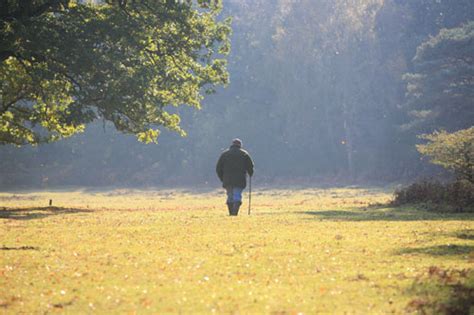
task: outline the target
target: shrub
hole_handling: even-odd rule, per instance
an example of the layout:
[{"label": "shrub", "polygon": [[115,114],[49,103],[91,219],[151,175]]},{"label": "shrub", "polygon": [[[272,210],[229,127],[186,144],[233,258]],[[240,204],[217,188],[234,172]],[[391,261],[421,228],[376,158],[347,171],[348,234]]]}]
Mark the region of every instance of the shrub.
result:
[{"label": "shrub", "polygon": [[393,203],[395,206],[410,204],[430,204],[429,209],[439,210],[458,211],[474,212],[474,184],[468,181],[461,181],[463,180],[445,184],[435,181],[423,181],[412,184],[395,192],[395,197]]},{"label": "shrub", "polygon": [[453,170],[459,179],[468,181],[472,184],[474,184],[474,127],[473,127],[452,133],[447,133],[446,131],[434,132],[433,134],[423,135],[419,137],[429,141],[427,144],[417,145],[417,149],[421,154],[429,156],[433,164],[440,165],[447,169]]}]

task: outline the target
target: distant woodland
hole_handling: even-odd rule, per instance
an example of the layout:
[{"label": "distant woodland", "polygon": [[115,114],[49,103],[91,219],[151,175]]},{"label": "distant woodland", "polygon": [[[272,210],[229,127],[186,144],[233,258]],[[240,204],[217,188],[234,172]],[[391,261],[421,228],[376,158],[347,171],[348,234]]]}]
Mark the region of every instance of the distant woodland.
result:
[{"label": "distant woodland", "polygon": [[435,0],[226,0],[218,19],[232,18],[231,48],[227,68],[230,80],[227,87],[217,87],[215,93],[205,96],[200,110],[187,106],[175,107],[171,113],[181,116],[180,128],[186,133],[163,130],[158,139],[158,144],[138,142],[136,137],[118,132],[111,122],[97,120],[88,124],[84,132],[59,141],[35,146],[5,144],[0,147],[0,188],[79,186],[191,186],[202,188],[217,187],[219,183],[215,174],[215,164],[221,151],[229,146],[232,138],[239,137],[255,161],[255,180],[257,184],[310,185],[406,182],[421,177],[437,176],[443,178],[450,176],[444,169],[429,163],[416,149],[416,145],[426,141],[418,136],[444,130],[449,133],[474,126],[474,2],[470,0],[445,1]]}]

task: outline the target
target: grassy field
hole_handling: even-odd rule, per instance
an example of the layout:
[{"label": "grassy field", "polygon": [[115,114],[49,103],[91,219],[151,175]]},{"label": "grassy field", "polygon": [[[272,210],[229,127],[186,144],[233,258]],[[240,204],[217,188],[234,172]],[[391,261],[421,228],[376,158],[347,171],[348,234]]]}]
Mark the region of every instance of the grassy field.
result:
[{"label": "grassy field", "polygon": [[[222,190],[195,194],[191,191],[142,191],[128,190],[12,193],[0,193],[0,311],[8,313],[83,312],[110,313],[268,313],[272,314],[353,313],[406,313],[408,304],[415,298],[411,289],[414,282],[435,266],[444,269],[465,269],[474,266],[474,214],[437,214],[405,208],[397,209],[380,206],[391,198],[390,193],[380,189],[337,189],[259,190],[253,194],[253,213],[248,217],[246,202],[239,217],[227,217]],[[49,198],[53,200],[53,207],[48,207]]]}]

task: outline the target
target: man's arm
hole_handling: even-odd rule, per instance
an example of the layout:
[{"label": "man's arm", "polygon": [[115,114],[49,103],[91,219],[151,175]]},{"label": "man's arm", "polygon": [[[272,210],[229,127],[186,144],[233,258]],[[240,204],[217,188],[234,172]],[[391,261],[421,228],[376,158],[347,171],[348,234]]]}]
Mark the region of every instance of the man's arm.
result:
[{"label": "man's arm", "polygon": [[217,175],[222,183],[223,179],[223,155],[221,155],[216,166],[216,171]]},{"label": "man's arm", "polygon": [[249,175],[249,176],[253,176],[254,170],[254,164],[249,154],[246,155],[246,161],[245,159],[246,165],[246,170]]}]

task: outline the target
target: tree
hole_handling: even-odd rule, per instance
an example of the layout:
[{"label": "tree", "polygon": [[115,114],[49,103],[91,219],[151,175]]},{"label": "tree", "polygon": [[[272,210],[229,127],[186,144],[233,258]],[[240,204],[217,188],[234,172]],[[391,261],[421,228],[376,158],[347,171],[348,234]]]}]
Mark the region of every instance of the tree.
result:
[{"label": "tree", "polygon": [[443,166],[445,168],[454,170],[460,179],[464,179],[474,184],[474,127],[457,131],[453,133],[449,133],[445,131],[436,132],[420,136],[420,138],[430,141],[427,144],[417,145],[417,148],[420,153],[430,157],[432,163]]},{"label": "tree", "polygon": [[453,129],[461,129],[469,127],[474,119],[474,110],[472,106],[474,98],[474,66],[473,62],[474,50],[474,22],[469,22],[461,27],[441,30],[438,35],[421,44],[418,48],[414,60],[415,72],[407,74],[403,77],[407,82],[407,88],[408,106],[414,119],[410,125],[421,127],[425,129],[432,130],[438,127]]},{"label": "tree", "polygon": [[160,126],[185,135],[179,124],[180,118],[173,108],[185,104],[199,109],[204,92],[212,93],[215,85],[228,83],[226,60],[221,57],[229,52],[230,20],[216,21],[221,8],[220,1],[205,0],[191,1],[159,0],[128,1],[124,0],[87,4],[79,3],[73,0],[2,0],[0,6],[0,143],[20,145],[54,141],[82,131],[86,124],[98,119],[112,122],[119,131],[135,135],[143,142],[156,142]]}]

